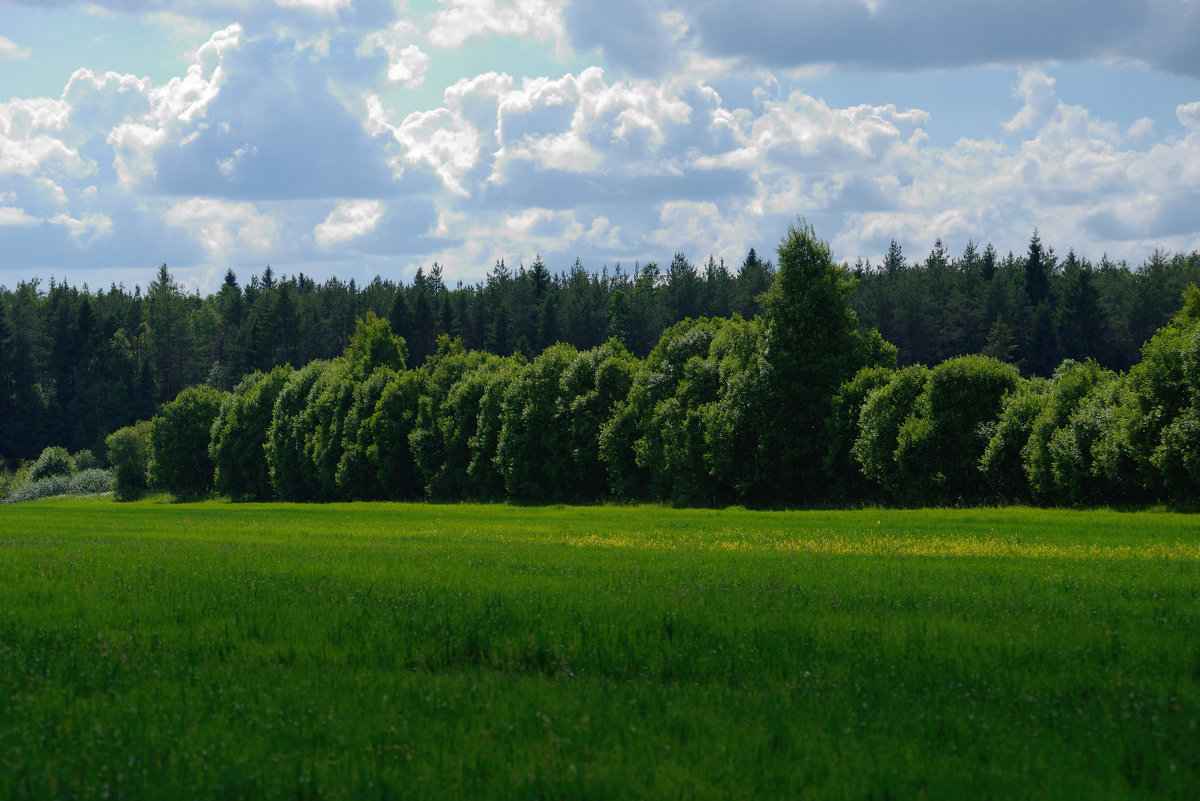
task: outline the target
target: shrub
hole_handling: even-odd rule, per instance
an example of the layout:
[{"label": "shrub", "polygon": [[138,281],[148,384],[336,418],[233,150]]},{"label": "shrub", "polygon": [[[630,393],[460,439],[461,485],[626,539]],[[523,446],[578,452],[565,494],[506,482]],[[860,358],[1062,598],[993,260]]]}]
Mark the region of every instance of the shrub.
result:
[{"label": "shrub", "polygon": [[113,467],[114,479],[113,484],[114,494],[118,500],[126,501],[136,499],[147,490],[147,473],[152,425],[150,421],[141,421],[133,425],[121,428],[106,437],[107,456]]},{"label": "shrub", "polygon": [[113,487],[113,473],[109,470],[90,468],[73,475],[53,475],[37,480],[29,481],[14,489],[5,500],[5,503],[17,503],[64,495],[83,496],[100,494],[110,492]]},{"label": "shrub", "polygon": [[29,481],[36,481],[55,476],[70,476],[76,472],[75,463],[66,448],[58,446],[51,446],[42,451],[30,470]]},{"label": "shrub", "polygon": [[91,450],[86,449],[78,451],[71,456],[77,471],[82,471],[101,468],[102,465],[99,459],[95,456]]}]

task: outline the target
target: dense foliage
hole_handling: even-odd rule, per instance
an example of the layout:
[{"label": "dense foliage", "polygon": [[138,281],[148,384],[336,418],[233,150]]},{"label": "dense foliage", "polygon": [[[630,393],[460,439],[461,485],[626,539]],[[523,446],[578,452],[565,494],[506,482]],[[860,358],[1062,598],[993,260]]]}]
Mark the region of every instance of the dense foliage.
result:
[{"label": "dense foliage", "polygon": [[[853,502],[956,504],[1014,500],[1052,504],[1194,502],[1200,487],[1200,290],[1188,289],[1183,308],[1153,335],[1129,372],[1117,372],[1096,359],[1049,361],[1059,350],[1025,351],[1019,363],[1042,374],[1024,378],[1006,350],[984,342],[979,353],[914,364],[855,313],[865,283],[902,282],[923,270],[966,278],[977,266],[983,283],[1015,281],[1017,260],[996,261],[991,250],[950,263],[932,257],[923,268],[906,268],[896,247],[881,270],[856,277],[803,220],[788,229],[778,247],[778,268],[756,316],[688,316],[668,326],[644,356],[616,335],[583,348],[560,340],[530,356],[520,347],[501,357],[442,332],[430,348],[397,335],[388,319],[368,310],[347,333],[341,354],[247,374],[224,392],[230,377],[218,363],[204,384],[186,388],[160,407],[146,443],[127,428],[107,440],[121,498],[133,497],[147,487],[190,497],[215,490],[238,500],[510,499],[535,502],[585,502],[608,499],[782,505]],[[1092,270],[1071,254],[1060,272],[1035,234],[1021,272],[1021,294],[1044,311],[1062,282]],[[706,286],[679,256],[664,282],[645,282],[676,311],[703,310]],[[502,281],[529,281],[541,300],[552,297],[556,281],[538,264]],[[634,341],[636,280],[614,332]],[[392,289],[389,317],[413,331],[405,293]],[[738,278],[728,277],[732,293],[742,277],[771,273],[752,253]],[[172,283],[164,268],[145,302],[165,302]],[[177,350],[160,368],[185,381],[187,360]],[[48,450],[34,470],[52,470],[69,455]],[[241,294],[228,282],[222,291],[230,304]],[[1037,328],[1045,342],[1068,340]],[[1175,274],[1186,273],[1191,262],[1177,260]],[[178,309],[161,323],[188,318]],[[132,475],[144,464],[145,483]]]},{"label": "dense foliage", "polygon": [[[699,267],[677,253],[665,270],[653,263],[591,273],[579,263],[555,274],[538,258],[513,270],[501,261],[478,284],[447,286],[437,264],[404,285],[377,277],[366,285],[332,279],[319,284],[304,274],[280,277],[269,267],[242,284],[231,269],[217,292],[206,297],[185,293],[164,265],[146,287],[78,288],[65,282],[32,280],[0,290],[0,461],[33,460],[48,444],[103,454],[106,434],[148,417],[185,387],[202,382],[231,391],[246,374],[338,356],[348,344],[357,320],[372,311],[408,344],[407,364],[418,367],[436,350],[439,335],[461,340],[465,350],[533,358],[558,341],[584,352],[613,339],[644,360],[669,326],[686,318],[739,316],[748,321],[763,311],[759,299],[773,284],[776,268],[751,250],[738,266],[711,259]],[[1070,252],[1061,259],[1034,234],[1025,253],[1002,255],[971,244],[956,259],[937,242],[926,258],[910,262],[895,243],[879,264],[864,262],[846,268],[855,279],[848,298],[863,331],[877,330],[898,349],[899,365],[939,363],[955,356],[981,353],[1018,366],[1024,375],[1049,376],[1064,359],[1092,359],[1107,369],[1125,371],[1138,361],[1140,346],[1172,317],[1184,286],[1200,282],[1200,254],[1153,253],[1141,264],[1090,262]]]}]

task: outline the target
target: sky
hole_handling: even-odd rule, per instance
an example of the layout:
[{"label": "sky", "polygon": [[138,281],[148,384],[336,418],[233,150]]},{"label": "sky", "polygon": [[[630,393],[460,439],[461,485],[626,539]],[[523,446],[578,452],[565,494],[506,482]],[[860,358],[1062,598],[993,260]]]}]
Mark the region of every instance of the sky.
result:
[{"label": "sky", "polygon": [[0,0],[0,286],[35,278],[99,287],[147,285],[162,263],[190,290],[215,291],[229,267],[245,282],[269,264],[277,274],[403,281],[437,261],[449,283],[480,281],[501,257],[511,268],[540,256],[553,271],[669,261],[679,251],[699,265],[712,255],[736,268],[751,247],[770,257],[791,221],[804,216],[842,261],[880,260],[893,238],[918,260],[940,239],[955,254],[971,241],[1021,253],[1034,229],[1056,251],[1142,263],[1158,246],[1174,253],[1200,247],[1200,0],[447,0]]}]

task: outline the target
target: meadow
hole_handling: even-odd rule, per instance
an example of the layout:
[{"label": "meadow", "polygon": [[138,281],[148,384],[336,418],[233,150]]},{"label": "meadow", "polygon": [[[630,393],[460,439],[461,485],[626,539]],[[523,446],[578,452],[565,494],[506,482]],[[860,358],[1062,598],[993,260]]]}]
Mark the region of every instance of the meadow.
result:
[{"label": "meadow", "polygon": [[0,798],[834,798],[1195,798],[1200,782],[1200,526],[1196,517],[1169,513],[1004,509],[767,512],[636,507],[527,507],[482,505],[143,503],[58,499],[9,506],[0,511]]}]

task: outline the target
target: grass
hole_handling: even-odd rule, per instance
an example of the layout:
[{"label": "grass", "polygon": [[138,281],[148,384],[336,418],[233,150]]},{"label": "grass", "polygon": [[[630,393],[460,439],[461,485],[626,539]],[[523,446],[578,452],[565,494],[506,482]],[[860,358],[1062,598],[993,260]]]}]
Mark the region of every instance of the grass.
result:
[{"label": "grass", "polygon": [[53,500],[8,507],[0,514],[0,798],[876,798],[1195,798],[1200,768],[1200,525],[1188,515],[1017,509],[768,513],[733,510],[402,505],[117,504],[107,500]]}]

